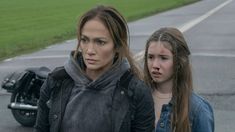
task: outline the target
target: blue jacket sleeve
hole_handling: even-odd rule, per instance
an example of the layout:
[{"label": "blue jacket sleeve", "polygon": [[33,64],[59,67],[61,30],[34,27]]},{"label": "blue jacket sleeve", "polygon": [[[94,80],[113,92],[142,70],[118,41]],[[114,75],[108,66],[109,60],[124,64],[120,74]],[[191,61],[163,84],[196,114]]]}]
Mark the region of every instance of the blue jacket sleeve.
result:
[{"label": "blue jacket sleeve", "polygon": [[211,106],[208,102],[204,101],[198,108],[197,114],[195,116],[192,126],[192,132],[214,132],[214,117],[213,110]]}]

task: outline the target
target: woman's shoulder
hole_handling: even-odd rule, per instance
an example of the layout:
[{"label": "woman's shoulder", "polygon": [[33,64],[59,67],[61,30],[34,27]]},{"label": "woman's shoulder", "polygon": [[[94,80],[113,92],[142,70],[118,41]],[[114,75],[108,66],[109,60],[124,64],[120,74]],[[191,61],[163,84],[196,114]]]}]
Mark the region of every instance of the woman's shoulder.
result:
[{"label": "woman's shoulder", "polygon": [[130,83],[130,87],[134,88],[134,90],[141,91],[150,91],[150,87],[148,87],[144,81],[135,76],[134,75]]},{"label": "woman's shoulder", "polygon": [[130,80],[129,88],[134,94],[136,99],[139,100],[137,99],[142,99],[147,97],[148,98],[152,97],[151,92],[150,86],[149,88],[144,81],[134,76],[133,77],[131,81]]},{"label": "woman's shoulder", "polygon": [[60,80],[66,78],[70,77],[69,76],[66,71],[64,67],[65,66],[60,66],[62,67],[56,67],[50,74],[49,72],[49,77],[50,77],[56,80]]},{"label": "woman's shoulder", "polygon": [[53,71],[49,73],[47,78],[46,80],[46,84],[47,88],[48,88],[50,89],[56,87],[54,86],[58,86],[59,87],[62,81],[63,82],[65,79],[69,79],[70,77],[65,70],[63,66],[59,67],[56,67]]},{"label": "woman's shoulder", "polygon": [[120,78],[120,83],[123,87],[128,88],[129,91],[137,92],[144,91],[149,91],[150,88],[145,84],[143,80],[142,80],[130,70],[127,70]]}]

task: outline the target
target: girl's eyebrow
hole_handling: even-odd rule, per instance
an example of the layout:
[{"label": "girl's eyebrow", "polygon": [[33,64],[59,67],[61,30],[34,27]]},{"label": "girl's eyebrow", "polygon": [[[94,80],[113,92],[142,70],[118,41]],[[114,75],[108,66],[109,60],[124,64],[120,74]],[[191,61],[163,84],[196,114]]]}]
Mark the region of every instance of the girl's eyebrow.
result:
[{"label": "girl's eyebrow", "polygon": [[163,54],[158,54],[161,56],[169,56],[171,55]]},{"label": "girl's eyebrow", "polygon": [[149,53],[148,51],[147,55],[155,55],[153,53]]},{"label": "girl's eyebrow", "polygon": [[149,55],[156,56],[154,55],[160,56],[171,57],[171,55],[165,54],[159,53],[161,54],[149,53],[148,51],[147,55]]}]

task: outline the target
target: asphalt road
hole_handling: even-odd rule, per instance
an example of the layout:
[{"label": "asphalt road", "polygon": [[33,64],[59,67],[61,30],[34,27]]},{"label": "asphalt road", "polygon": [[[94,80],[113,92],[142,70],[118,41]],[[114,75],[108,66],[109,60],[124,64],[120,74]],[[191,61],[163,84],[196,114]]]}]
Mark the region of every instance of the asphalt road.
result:
[{"label": "asphalt road", "polygon": [[[195,91],[203,96],[210,101],[214,109],[215,119],[215,124],[216,132],[233,132],[235,129],[234,121],[235,123],[235,71],[233,67],[235,66],[235,18],[235,0],[203,0],[194,4],[152,16],[133,22],[129,23],[130,31],[130,46],[133,52],[137,53],[141,52],[144,48],[146,40],[150,34],[160,27],[169,26],[178,27],[184,34],[192,52],[192,57],[191,55],[193,69],[194,85]],[[35,53],[20,56],[0,62],[0,80],[2,80],[4,76],[13,71],[17,70],[21,70],[28,67],[47,66],[52,69],[57,66],[63,65],[67,58],[70,51],[76,47],[76,40],[70,40],[63,43],[54,45]],[[13,118],[10,112],[6,107],[10,97],[4,90],[0,90],[0,115],[1,119],[0,124],[0,132],[31,132],[33,128],[25,128],[19,125]]]}]

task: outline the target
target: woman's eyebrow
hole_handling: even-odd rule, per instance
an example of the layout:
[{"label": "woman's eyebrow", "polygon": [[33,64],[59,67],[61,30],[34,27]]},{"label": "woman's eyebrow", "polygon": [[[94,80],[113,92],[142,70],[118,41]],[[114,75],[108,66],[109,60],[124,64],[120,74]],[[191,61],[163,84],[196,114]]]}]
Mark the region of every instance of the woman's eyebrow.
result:
[{"label": "woman's eyebrow", "polygon": [[89,38],[85,35],[81,35],[81,38]]}]

